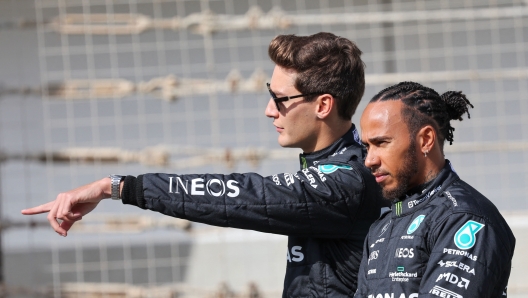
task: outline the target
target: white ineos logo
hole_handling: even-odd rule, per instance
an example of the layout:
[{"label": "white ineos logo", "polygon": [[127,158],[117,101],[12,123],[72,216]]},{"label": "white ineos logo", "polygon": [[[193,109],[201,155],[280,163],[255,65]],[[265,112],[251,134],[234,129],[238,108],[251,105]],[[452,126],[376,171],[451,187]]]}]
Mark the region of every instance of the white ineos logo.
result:
[{"label": "white ineos logo", "polygon": [[[216,197],[223,196],[227,191],[227,196],[232,197],[237,197],[240,192],[238,185],[237,187],[238,182],[234,180],[228,180],[226,183],[222,180],[215,178],[208,181],[204,184],[205,179],[201,178],[196,178],[191,180],[190,187],[190,195],[205,195],[205,190],[210,195]],[[180,193],[180,187],[185,194],[189,194],[189,180],[185,180],[185,182],[179,177],[173,178],[175,177],[169,177],[169,193]]]},{"label": "white ineos logo", "polygon": [[412,258],[414,257],[414,253],[413,248],[397,248],[395,254],[395,258]]}]

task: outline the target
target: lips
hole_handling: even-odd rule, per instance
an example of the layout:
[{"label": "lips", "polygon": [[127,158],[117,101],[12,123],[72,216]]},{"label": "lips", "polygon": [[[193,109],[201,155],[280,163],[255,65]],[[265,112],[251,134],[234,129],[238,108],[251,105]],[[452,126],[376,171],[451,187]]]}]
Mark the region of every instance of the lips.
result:
[{"label": "lips", "polygon": [[374,175],[377,183],[380,183],[384,181],[389,175],[388,173],[378,172],[373,172],[372,174]]},{"label": "lips", "polygon": [[388,176],[388,174],[383,174],[379,175],[375,175],[376,182],[379,183],[380,183],[385,180]]}]

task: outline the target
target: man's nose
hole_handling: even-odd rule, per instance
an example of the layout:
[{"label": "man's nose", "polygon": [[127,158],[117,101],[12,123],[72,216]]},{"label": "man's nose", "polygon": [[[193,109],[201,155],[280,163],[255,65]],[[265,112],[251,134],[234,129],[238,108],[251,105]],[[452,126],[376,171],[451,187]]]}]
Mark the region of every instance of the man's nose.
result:
[{"label": "man's nose", "polygon": [[265,110],[265,114],[267,117],[274,118],[278,118],[279,114],[279,112],[277,109],[277,107],[273,99],[271,97],[270,99]]},{"label": "man's nose", "polygon": [[365,166],[370,169],[371,169],[375,168],[379,166],[379,157],[372,151],[374,150],[369,150],[366,157],[365,162]]}]

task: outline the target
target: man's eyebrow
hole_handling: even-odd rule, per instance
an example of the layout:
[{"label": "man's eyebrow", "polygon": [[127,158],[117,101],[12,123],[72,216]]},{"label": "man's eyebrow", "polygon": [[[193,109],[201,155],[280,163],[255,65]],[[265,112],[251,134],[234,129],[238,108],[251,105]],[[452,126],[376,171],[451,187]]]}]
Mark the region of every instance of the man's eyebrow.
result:
[{"label": "man's eyebrow", "polygon": [[377,137],[368,138],[368,141],[372,143],[377,143],[379,142],[391,140],[392,138],[385,136],[375,136]]},{"label": "man's eyebrow", "polygon": [[275,91],[272,89],[271,89],[274,94],[278,97],[283,97],[285,96],[284,93],[283,93],[279,91]]}]

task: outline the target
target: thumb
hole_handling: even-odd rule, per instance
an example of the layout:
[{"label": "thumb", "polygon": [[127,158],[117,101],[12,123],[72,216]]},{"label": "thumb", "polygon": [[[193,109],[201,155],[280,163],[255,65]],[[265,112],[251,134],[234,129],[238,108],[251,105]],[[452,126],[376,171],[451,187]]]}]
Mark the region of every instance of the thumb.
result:
[{"label": "thumb", "polygon": [[[64,236],[67,236],[67,231],[69,231],[73,225],[77,220],[63,220],[59,226],[65,230]],[[80,220],[79,218],[78,220]]]}]

